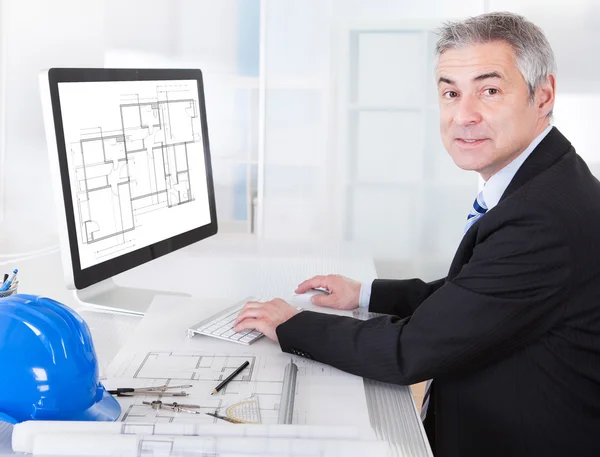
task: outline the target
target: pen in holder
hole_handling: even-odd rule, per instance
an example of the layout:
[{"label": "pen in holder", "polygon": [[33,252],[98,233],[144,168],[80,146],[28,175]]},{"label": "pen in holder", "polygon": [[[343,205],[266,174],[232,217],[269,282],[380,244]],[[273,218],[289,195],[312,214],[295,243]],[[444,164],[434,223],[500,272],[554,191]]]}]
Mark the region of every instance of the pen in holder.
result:
[{"label": "pen in holder", "polygon": [[18,285],[18,280],[13,282],[8,290],[4,291],[0,291],[0,298],[8,297],[17,293]]}]

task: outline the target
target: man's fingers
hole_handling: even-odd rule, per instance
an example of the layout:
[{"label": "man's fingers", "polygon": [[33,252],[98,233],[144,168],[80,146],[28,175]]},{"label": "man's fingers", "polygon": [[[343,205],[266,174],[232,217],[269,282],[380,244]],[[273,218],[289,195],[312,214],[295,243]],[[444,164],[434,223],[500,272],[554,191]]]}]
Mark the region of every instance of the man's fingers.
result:
[{"label": "man's fingers", "polygon": [[243,320],[238,323],[237,322],[234,326],[234,331],[238,333],[246,329],[253,329],[251,330],[257,329],[260,331],[258,327],[260,326],[260,322],[258,319],[254,318],[244,318]]},{"label": "man's fingers", "polygon": [[317,306],[330,307],[334,307],[338,304],[339,298],[335,294],[325,295],[316,295],[311,298],[311,302]]},{"label": "man's fingers", "polygon": [[300,294],[304,293],[309,290],[315,288],[321,287],[326,289],[325,280],[325,276],[320,275],[309,279],[300,284],[295,291],[295,293]]},{"label": "man's fingers", "polygon": [[252,330],[256,330],[266,335],[269,327],[268,323],[264,319],[250,318],[246,318],[234,327],[234,331],[238,332],[238,333],[244,330],[248,329]]},{"label": "man's fingers", "polygon": [[260,318],[264,313],[263,309],[259,308],[249,308],[241,311],[236,320],[234,323],[234,326],[245,319],[250,318]]},{"label": "man's fingers", "polygon": [[258,302],[247,302],[243,307],[242,309],[245,310],[245,309],[258,308],[264,306],[264,303]]}]

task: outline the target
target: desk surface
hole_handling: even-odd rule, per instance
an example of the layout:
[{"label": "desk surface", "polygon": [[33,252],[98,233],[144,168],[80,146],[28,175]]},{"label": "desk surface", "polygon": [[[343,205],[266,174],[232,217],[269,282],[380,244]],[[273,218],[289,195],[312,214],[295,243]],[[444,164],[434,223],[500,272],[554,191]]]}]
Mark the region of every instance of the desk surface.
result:
[{"label": "desk surface", "polygon": [[[207,240],[159,259],[116,277],[114,282],[131,287],[142,287],[187,293],[195,297],[234,300],[250,295],[269,297],[289,297],[300,282],[316,274],[340,274],[362,281],[370,281],[377,276],[370,254],[353,245],[343,244],[302,243],[293,245],[282,242],[262,242],[250,238],[225,236]],[[58,252],[46,256],[21,262],[19,266],[22,276],[20,292],[50,296],[76,309],[88,323],[92,332],[102,373],[130,335],[134,332],[140,321],[139,317],[98,313],[79,304],[72,293],[64,288],[60,270]],[[388,384],[365,380],[365,388],[371,424],[377,436],[391,443],[394,456],[427,456],[431,454],[409,387]],[[10,453],[10,426],[0,423],[0,453]]]}]

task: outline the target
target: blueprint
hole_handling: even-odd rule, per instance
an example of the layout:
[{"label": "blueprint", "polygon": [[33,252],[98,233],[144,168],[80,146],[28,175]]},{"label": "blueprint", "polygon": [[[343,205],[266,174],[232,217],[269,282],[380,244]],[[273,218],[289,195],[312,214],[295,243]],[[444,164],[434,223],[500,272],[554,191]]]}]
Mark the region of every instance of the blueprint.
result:
[{"label": "blueprint", "polygon": [[[184,390],[190,395],[184,398],[160,398],[164,402],[176,400],[180,403],[198,405],[195,409],[199,414],[194,415],[176,412],[168,409],[153,409],[142,402],[157,399],[153,396],[136,395],[130,398],[118,398],[122,408],[121,422],[172,422],[179,418],[205,423],[221,422],[220,420],[205,414],[207,412],[225,415],[235,414],[235,418],[254,423],[279,424],[280,408],[286,406],[280,400],[294,394],[296,379],[291,380],[284,375],[293,367],[297,371],[297,365],[290,360],[276,359],[251,355],[238,355],[168,352],[146,352],[132,355],[107,381],[108,386],[116,383],[120,386],[143,387],[170,385],[192,385]],[[222,381],[245,361],[250,361],[249,366],[215,395],[211,395],[212,389]],[[234,411],[228,414],[228,410],[233,407]]]},{"label": "blueprint", "polygon": [[[203,424],[218,423],[223,421],[204,413],[215,413],[254,423],[269,425],[280,424],[354,426],[370,428],[365,420],[356,419],[368,417],[362,380],[320,363],[286,354],[268,355],[258,355],[250,353],[218,353],[163,351],[120,353],[108,368],[108,378],[103,382],[108,389],[123,387],[146,387],[191,385],[184,389],[189,395],[185,397],[158,397],[163,402],[176,402],[194,405],[198,414],[178,412],[168,409],[155,409],[146,404],[158,399],[155,395],[140,394],[130,397],[117,397],[123,411],[119,421],[129,423],[176,423],[180,421]],[[245,361],[249,361],[249,366],[215,395],[211,395],[211,390]]]},{"label": "blueprint", "polygon": [[82,268],[98,263],[209,223],[210,215],[208,203],[197,81],[116,81],[115,82],[59,83],[59,90],[75,220]]}]

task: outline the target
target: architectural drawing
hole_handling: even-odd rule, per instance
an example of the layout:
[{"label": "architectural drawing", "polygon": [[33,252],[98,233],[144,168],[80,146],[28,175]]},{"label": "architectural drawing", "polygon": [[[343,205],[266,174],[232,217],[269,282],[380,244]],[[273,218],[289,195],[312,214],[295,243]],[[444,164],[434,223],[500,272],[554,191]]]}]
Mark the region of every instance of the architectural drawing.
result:
[{"label": "architectural drawing", "polygon": [[113,122],[102,125],[91,125],[80,130],[78,141],[71,141],[67,148],[72,169],[72,191],[75,202],[76,219],[79,224],[80,244],[92,247],[95,258],[99,261],[137,248],[135,231],[147,223],[149,214],[156,211],[166,210],[192,202],[196,197],[190,158],[191,154],[202,153],[202,140],[197,98],[188,87],[173,84],[168,86],[157,85],[153,96],[140,97],[139,93],[121,94],[118,110],[114,106]]},{"label": "architectural drawing", "polygon": [[[220,419],[207,416],[205,412],[225,414],[233,418],[266,424],[291,423],[294,416],[294,404],[298,367],[289,357],[261,357],[253,355],[241,355],[164,352],[148,352],[144,354],[137,354],[114,373],[111,383],[118,383],[123,386],[143,387],[167,385],[192,384],[192,388],[185,389],[189,396],[175,399],[181,403],[198,405],[197,411],[201,414],[178,413],[167,409],[153,409],[142,402],[156,400],[156,396],[148,397],[141,395],[118,398],[123,410],[121,421],[128,422],[172,422],[179,418],[189,421],[198,421],[202,423],[214,423]],[[249,366],[215,395],[209,395],[213,388],[246,360],[250,362]],[[173,397],[164,397],[162,401],[171,402]]]}]

